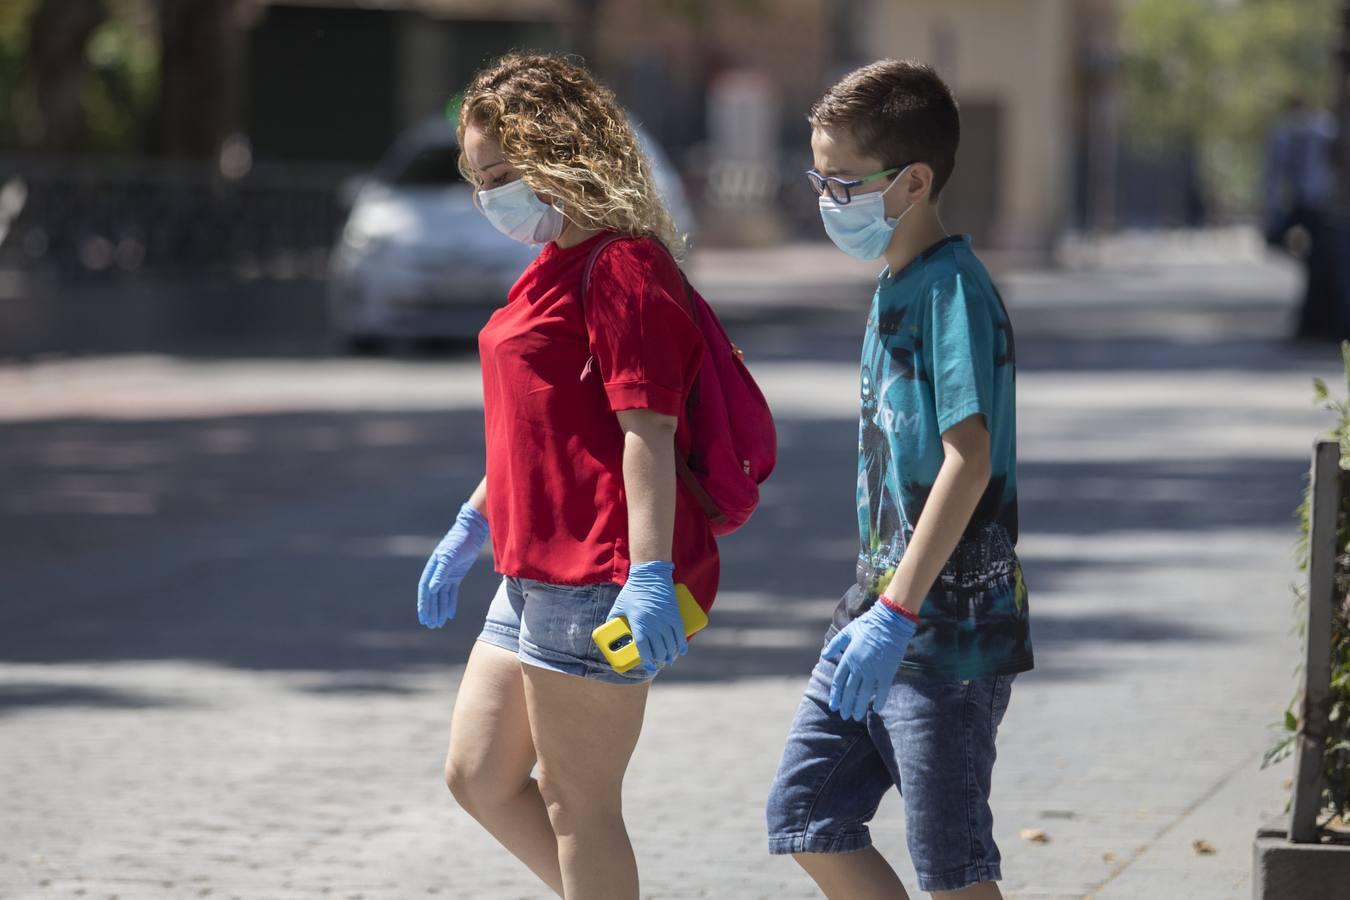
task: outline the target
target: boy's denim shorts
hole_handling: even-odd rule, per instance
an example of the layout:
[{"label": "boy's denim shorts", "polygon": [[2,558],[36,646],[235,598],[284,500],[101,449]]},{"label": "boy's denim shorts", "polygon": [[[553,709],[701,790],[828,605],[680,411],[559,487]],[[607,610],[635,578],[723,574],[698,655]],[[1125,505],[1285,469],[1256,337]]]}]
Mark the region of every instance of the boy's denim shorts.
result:
[{"label": "boy's denim shorts", "polygon": [[640,666],[620,675],[612,668],[591,637],[593,630],[608,620],[610,611],[622,586],[609,582],[586,585],[556,585],[523,578],[505,577],[489,607],[479,640],[515,652],[522,663],[566,674],[614,684],[639,684],[651,680],[653,675]]},{"label": "boy's denim shorts", "polygon": [[881,710],[870,710],[862,723],[844,719],[827,705],[836,664],[821,658],[816,665],[796,715],[768,801],[767,814],[770,853],[843,853],[863,850],[872,844],[868,826],[886,792],[894,785],[900,789],[904,805],[908,848],[922,891],[952,891],[985,881],[1001,881],[1001,856],[993,838],[989,799],[997,730],[1007,708],[1014,675],[998,676],[967,681],[932,679],[903,674],[893,684]]}]

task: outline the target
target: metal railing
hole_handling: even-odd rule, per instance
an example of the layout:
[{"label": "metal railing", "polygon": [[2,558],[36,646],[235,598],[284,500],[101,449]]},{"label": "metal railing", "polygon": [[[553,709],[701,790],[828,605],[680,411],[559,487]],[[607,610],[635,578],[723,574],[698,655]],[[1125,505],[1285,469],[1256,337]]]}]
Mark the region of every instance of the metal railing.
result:
[{"label": "metal railing", "polygon": [[339,187],[356,171],[346,167],[293,164],[256,166],[237,179],[226,177],[212,164],[178,161],[0,158],[0,258],[8,265],[45,267],[86,272],[225,268],[279,274],[319,274],[346,212],[339,200]]}]

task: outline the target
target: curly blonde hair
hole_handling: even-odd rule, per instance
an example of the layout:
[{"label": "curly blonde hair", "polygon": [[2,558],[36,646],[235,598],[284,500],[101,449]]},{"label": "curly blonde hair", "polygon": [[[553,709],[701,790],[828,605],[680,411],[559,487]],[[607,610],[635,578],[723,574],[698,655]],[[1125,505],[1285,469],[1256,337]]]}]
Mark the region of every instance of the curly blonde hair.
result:
[{"label": "curly blonde hair", "polygon": [[[683,256],[687,246],[659,195],[649,161],[612,92],[595,81],[587,70],[556,55],[511,53],[494,61],[475,76],[463,96],[457,129],[461,149],[467,127],[473,125],[499,140],[505,161],[521,171],[523,180],[535,191],[561,202],[568,217],[584,228],[647,236],[661,241],[677,258]],[[462,148],[458,166],[468,182],[475,183]]]}]

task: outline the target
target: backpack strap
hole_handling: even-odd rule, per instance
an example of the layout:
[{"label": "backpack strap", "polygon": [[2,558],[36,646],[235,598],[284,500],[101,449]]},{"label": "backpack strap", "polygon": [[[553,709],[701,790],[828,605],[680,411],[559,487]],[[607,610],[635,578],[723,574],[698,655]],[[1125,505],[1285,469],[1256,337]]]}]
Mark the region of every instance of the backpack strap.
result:
[{"label": "backpack strap", "polygon": [[692,470],[689,463],[678,451],[675,455],[677,476],[689,491],[709,520],[715,524],[722,524],[726,519],[725,514],[705,489]]},{"label": "backpack strap", "polygon": [[[714,523],[725,521],[725,515],[698,480],[691,467],[691,462],[678,452],[675,455],[677,477],[687,488],[709,520]],[[612,233],[599,241],[589,254],[582,274],[580,298],[583,312],[583,327],[585,323],[586,296],[595,264],[601,252],[618,241],[632,239],[631,235]],[[684,300],[689,313],[697,327],[698,319],[697,308],[693,301],[688,280],[681,269]],[[698,381],[697,376],[686,399],[686,414],[690,411],[697,398]],[[584,380],[594,369],[595,360],[593,355],[588,359],[580,377]]]},{"label": "backpack strap", "polygon": [[[604,249],[621,240],[629,237],[619,233],[610,233],[599,241],[589,254],[582,273],[580,298],[583,318],[583,328],[586,328],[585,316],[586,304],[586,299],[593,269],[600,254]],[[593,353],[588,358],[579,378],[583,381],[595,368],[595,359]]]},{"label": "backpack strap", "polygon": [[[600,254],[604,249],[621,240],[637,239],[631,235],[616,233],[611,233],[597,243],[590,253],[583,271],[581,285],[581,297],[584,316],[584,308],[592,271]],[[665,245],[657,241],[658,245],[670,255],[680,273],[686,309],[696,325],[699,319],[698,313],[691,294],[691,286],[686,275],[678,268],[678,263]]]}]

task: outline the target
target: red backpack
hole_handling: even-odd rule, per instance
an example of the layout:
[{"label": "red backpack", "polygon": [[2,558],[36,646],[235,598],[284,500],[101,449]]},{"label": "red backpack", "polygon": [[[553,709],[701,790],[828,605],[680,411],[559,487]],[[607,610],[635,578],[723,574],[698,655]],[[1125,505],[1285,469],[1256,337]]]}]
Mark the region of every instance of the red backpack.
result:
[{"label": "red backpack", "polygon": [[[682,274],[688,311],[704,337],[705,349],[700,368],[685,403],[691,441],[689,458],[676,457],[677,474],[709,518],[714,535],[727,535],[745,524],[759,503],[759,484],[768,478],[776,464],[776,432],[770,408],[744,363],[742,351],[732,343],[711,307]],[[600,253],[612,243],[633,237],[614,233],[599,241],[589,255],[582,277],[583,306],[593,267]]]}]

